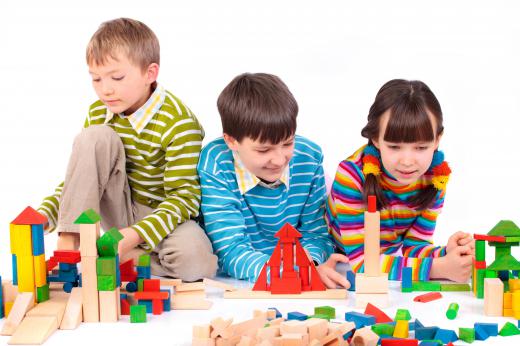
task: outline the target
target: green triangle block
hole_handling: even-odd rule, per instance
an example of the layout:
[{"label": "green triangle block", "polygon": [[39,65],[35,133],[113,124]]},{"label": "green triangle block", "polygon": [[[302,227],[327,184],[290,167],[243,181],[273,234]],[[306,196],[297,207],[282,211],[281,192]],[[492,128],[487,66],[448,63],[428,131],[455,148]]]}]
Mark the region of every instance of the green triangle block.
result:
[{"label": "green triangle block", "polygon": [[113,227],[107,231],[113,238],[115,240],[118,242],[123,239],[123,236],[117,228]]},{"label": "green triangle block", "polygon": [[100,221],[101,217],[92,209],[89,209],[85,211],[74,221],[74,224],[94,224]]},{"label": "green triangle block", "polygon": [[499,332],[499,335],[504,336],[520,335],[520,331],[517,326],[510,322],[506,322]]},{"label": "green triangle block", "polygon": [[498,258],[490,265],[487,268],[487,270],[501,271],[502,270],[520,270],[520,262],[518,262],[512,255],[506,254],[508,255],[502,255]]},{"label": "green triangle block", "polygon": [[96,244],[99,256],[104,257],[112,256],[116,256],[118,253],[118,241],[116,241],[113,237],[111,233],[105,232],[98,240],[97,238]]},{"label": "green triangle block", "polygon": [[459,328],[459,339],[467,343],[471,343],[475,341],[475,332],[474,328]]},{"label": "green triangle block", "polygon": [[490,230],[487,235],[494,236],[520,236],[520,229],[513,221],[507,220],[502,220]]},{"label": "green triangle block", "polygon": [[398,309],[396,313],[396,315],[394,319],[395,321],[400,320],[404,320],[408,321],[411,320],[411,316],[409,311],[406,309]]}]

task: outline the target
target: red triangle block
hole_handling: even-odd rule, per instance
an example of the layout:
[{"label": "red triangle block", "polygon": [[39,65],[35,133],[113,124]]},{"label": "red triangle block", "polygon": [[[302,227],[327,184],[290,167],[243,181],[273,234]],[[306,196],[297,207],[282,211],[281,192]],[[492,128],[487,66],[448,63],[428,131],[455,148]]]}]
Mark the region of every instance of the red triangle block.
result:
[{"label": "red triangle block", "polygon": [[20,225],[30,225],[45,224],[47,221],[46,217],[39,213],[31,207],[29,206],[25,208],[23,212],[16,217],[11,223],[11,224]]},{"label": "red triangle block", "polygon": [[302,237],[301,233],[296,230],[293,226],[288,223],[286,223],[274,236],[285,242],[294,240],[294,239]]},{"label": "red triangle block", "polygon": [[365,310],[364,314],[374,316],[376,319],[376,323],[380,323],[393,322],[393,320],[381,310],[375,306],[370,303],[368,303]]},{"label": "red triangle block", "polygon": [[263,267],[254,286],[252,290],[255,291],[268,291],[267,278],[267,262]]}]

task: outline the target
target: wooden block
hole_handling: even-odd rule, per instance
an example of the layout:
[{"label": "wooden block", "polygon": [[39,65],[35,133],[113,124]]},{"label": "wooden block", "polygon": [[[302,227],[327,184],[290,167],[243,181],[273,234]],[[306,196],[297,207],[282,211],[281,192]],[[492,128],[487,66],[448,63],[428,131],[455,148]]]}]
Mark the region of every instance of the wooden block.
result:
[{"label": "wooden block", "polygon": [[519,311],[520,309],[520,291],[515,291],[513,292],[512,293],[512,310],[515,311]]},{"label": "wooden block", "polygon": [[512,293],[510,292],[504,292],[503,295],[503,303],[504,309],[512,309]]},{"label": "wooden block", "polygon": [[176,287],[177,286],[182,285],[182,280],[180,279],[160,279],[160,286]]},{"label": "wooden block", "polygon": [[403,339],[408,338],[409,330],[409,324],[407,320],[397,320],[396,323],[393,335],[393,337]]},{"label": "wooden block", "polygon": [[205,289],[205,284],[202,282],[194,282],[192,283],[184,283],[175,287],[175,292],[195,291],[200,291],[200,290],[204,291]]},{"label": "wooden block", "polygon": [[237,346],[254,346],[255,344],[255,340],[252,338],[248,336],[242,336]]},{"label": "wooden block", "polygon": [[195,291],[191,291],[175,292],[174,295],[179,297],[184,296],[194,296],[202,298],[206,298],[206,294],[204,290],[197,290]]},{"label": "wooden block", "polygon": [[17,255],[17,266],[18,288],[19,292],[35,292],[34,269],[34,259],[32,255],[27,256]]},{"label": "wooden block", "polygon": [[9,315],[12,308],[14,304],[14,302],[4,302],[4,314],[5,316],[3,317],[8,317],[8,315]]},{"label": "wooden block", "polygon": [[324,291],[306,291],[299,294],[272,294],[268,291],[253,291],[250,289],[239,289],[235,291],[224,292],[224,298],[231,299],[348,299],[347,290],[343,289],[328,289]]},{"label": "wooden block", "polygon": [[357,293],[355,296],[356,303],[355,306],[356,308],[365,309],[367,304],[370,303],[379,307],[380,308],[385,308],[389,307],[389,293],[369,294],[361,293]]},{"label": "wooden block", "polygon": [[509,284],[509,291],[513,292],[514,291],[520,290],[520,279],[510,279],[508,280]]},{"label": "wooden block", "polygon": [[47,284],[47,272],[46,267],[45,254],[40,254],[42,255],[34,256],[33,261],[34,259],[34,269],[35,287],[39,287],[43,286]]},{"label": "wooden block", "polygon": [[368,276],[363,273],[357,273],[355,280],[355,288],[356,286],[355,293],[387,293],[389,289],[388,288],[388,274],[384,273],[380,274],[376,276]]},{"label": "wooden block", "polygon": [[225,338],[230,338],[232,335],[233,331],[231,327],[232,322],[233,320],[232,318],[228,319],[224,319],[220,317],[213,319],[210,323],[212,330],[210,334],[211,339],[212,338],[216,338],[220,336],[220,337]]},{"label": "wooden block", "polygon": [[121,310],[122,310],[121,302],[120,287],[117,287],[116,290],[117,293],[116,294],[118,298],[117,305],[117,312],[118,320],[120,319],[122,314]]},{"label": "wooden block", "polygon": [[488,316],[502,316],[504,307],[504,301],[503,303],[504,295],[503,291],[504,289],[504,285],[502,281],[498,278],[485,278],[484,281],[484,314]]},{"label": "wooden block", "polygon": [[[379,211],[371,212],[366,211],[364,214],[364,272],[365,276],[378,276],[381,274],[380,263],[380,215]],[[367,293],[379,293],[377,292],[364,292]]]},{"label": "wooden block", "polygon": [[177,310],[205,310],[210,309],[213,304],[211,301],[208,301],[203,298],[196,296],[182,296],[172,295],[172,309]]},{"label": "wooden block", "polygon": [[[83,318],[84,322],[99,322],[99,297],[97,289],[96,259],[94,256],[83,256],[81,260],[82,278],[82,290],[83,312]],[[95,241],[94,246],[95,248]]]},{"label": "wooden block", "polygon": [[50,316],[56,318],[56,325],[58,326],[60,325],[64,315],[66,306],[66,301],[62,298],[54,298],[38,304],[32,309],[27,313],[27,316],[46,316],[46,317]]},{"label": "wooden block", "polygon": [[28,310],[34,306],[34,293],[30,292],[20,292],[17,296],[15,301],[5,321],[0,335],[12,335],[21,322],[23,318],[26,314]]},{"label": "wooden block", "polygon": [[64,316],[60,325],[59,329],[69,330],[76,329],[81,323],[83,318],[82,313],[82,296],[81,287],[74,287],[71,292],[65,309]]},{"label": "wooden block", "polygon": [[255,337],[258,329],[264,327],[268,321],[263,317],[258,317],[235,324],[231,326],[233,336],[239,340],[241,336],[248,336]]},{"label": "wooden block", "polygon": [[99,291],[99,306],[100,322],[118,322],[118,309],[117,305],[120,298],[116,290],[112,291]]},{"label": "wooden block", "polygon": [[311,340],[315,339],[320,340],[325,337],[328,333],[328,324],[327,320],[315,318],[311,318],[307,320],[306,319],[305,323],[307,326],[309,337],[310,341]]},{"label": "wooden block", "polygon": [[284,346],[300,346],[307,345],[308,343],[308,337],[309,336],[296,333],[290,334],[292,333],[287,333],[289,334],[282,334],[281,339],[281,345]]},{"label": "wooden block", "polygon": [[353,336],[351,341],[353,345],[376,346],[380,337],[377,334],[373,332],[370,326],[369,326],[358,329],[357,329]]},{"label": "wooden block", "polygon": [[31,225],[13,225],[13,231],[15,235],[15,239],[16,243],[15,248],[17,256],[33,256],[32,249],[32,242]]},{"label": "wooden block", "polygon": [[19,292],[18,291],[18,287],[12,284],[12,281],[7,280],[2,282],[3,298],[4,302],[14,302]]},{"label": "wooden block", "polygon": [[192,339],[192,346],[215,346],[215,339],[209,338],[201,338],[195,339],[196,338]]},{"label": "wooden block", "polygon": [[305,322],[303,321],[293,320],[289,320],[291,321],[286,321],[281,323],[280,326],[280,332],[282,336],[286,334],[307,334],[307,326]]},{"label": "wooden block", "polygon": [[8,342],[9,345],[18,345],[29,344],[33,345],[38,344],[43,344],[49,337],[53,333],[57,330],[57,324],[56,319],[52,316],[29,316],[24,319]]},{"label": "wooden block", "polygon": [[202,325],[194,325],[192,331],[192,337],[195,338],[210,338],[211,328],[210,324],[206,324]]},{"label": "wooden block", "polygon": [[223,289],[226,291],[235,291],[236,289],[235,287],[229,284],[227,284],[223,282],[212,280],[204,277],[203,282],[206,286],[209,286]]},{"label": "wooden block", "polygon": [[163,300],[168,299],[169,295],[169,292],[164,291],[154,292],[140,291],[142,292],[135,292],[134,297],[135,299],[140,300],[151,300],[158,299]]},{"label": "wooden block", "polygon": [[80,224],[80,250],[81,256],[93,257],[97,257],[98,253],[96,243],[97,239],[99,239],[100,235],[100,226],[99,222],[92,224]]},{"label": "wooden block", "polygon": [[281,335],[280,330],[280,326],[268,326],[270,327],[261,328],[257,329],[257,332],[256,337],[258,341],[262,341],[266,340],[270,342],[271,343],[273,343],[275,338],[280,336]]}]

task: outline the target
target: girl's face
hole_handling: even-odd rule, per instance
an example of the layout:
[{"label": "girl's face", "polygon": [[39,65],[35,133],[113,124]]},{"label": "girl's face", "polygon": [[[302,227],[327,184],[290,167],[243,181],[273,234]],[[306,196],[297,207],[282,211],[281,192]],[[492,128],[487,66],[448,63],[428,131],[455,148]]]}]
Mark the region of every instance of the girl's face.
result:
[{"label": "girl's face", "polygon": [[[408,143],[400,142],[396,143],[384,141],[384,136],[388,122],[390,118],[390,110],[388,110],[380,117],[379,136],[377,139],[372,139],[373,144],[379,149],[381,156],[381,160],[384,167],[398,182],[404,185],[408,185],[418,180],[421,176],[425,174],[431,164],[434,152],[438,147],[441,136],[437,136],[433,141],[427,142],[420,142]],[[436,120],[434,116],[428,112],[433,129],[436,129]]]}]

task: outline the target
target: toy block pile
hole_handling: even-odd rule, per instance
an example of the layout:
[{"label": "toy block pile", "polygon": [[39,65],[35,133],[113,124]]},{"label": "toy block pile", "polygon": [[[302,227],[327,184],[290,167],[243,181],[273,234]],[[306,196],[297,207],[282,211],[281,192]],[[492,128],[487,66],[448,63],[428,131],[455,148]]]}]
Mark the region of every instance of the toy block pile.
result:
[{"label": "toy block pile", "polygon": [[174,286],[174,293],[172,297],[172,308],[175,310],[205,310],[211,308],[213,302],[206,300],[206,294],[205,290],[206,284],[203,282],[194,282],[192,283],[184,283]]},{"label": "toy block pile", "polygon": [[355,286],[356,308],[363,308],[370,302],[386,308],[389,304],[388,274],[381,272],[380,263],[380,256],[381,252],[380,245],[380,213],[377,209],[377,202],[375,196],[368,196],[368,207],[364,214],[364,272],[355,274]]},{"label": "toy block pile", "polygon": [[30,207],[28,207],[12,221],[10,225],[10,241],[12,258],[13,278],[13,285],[18,285],[18,292],[32,292],[34,297],[35,301],[42,302],[49,298],[49,288],[47,280],[47,275],[44,246],[44,233],[43,226],[47,219]]}]

